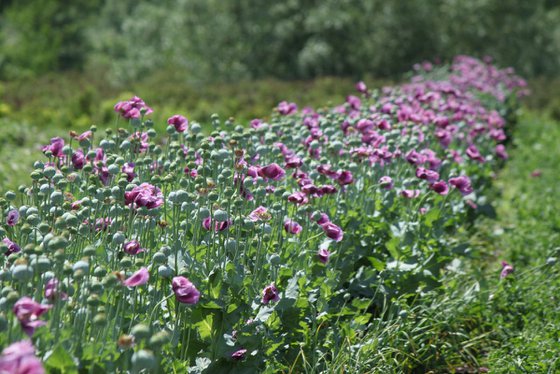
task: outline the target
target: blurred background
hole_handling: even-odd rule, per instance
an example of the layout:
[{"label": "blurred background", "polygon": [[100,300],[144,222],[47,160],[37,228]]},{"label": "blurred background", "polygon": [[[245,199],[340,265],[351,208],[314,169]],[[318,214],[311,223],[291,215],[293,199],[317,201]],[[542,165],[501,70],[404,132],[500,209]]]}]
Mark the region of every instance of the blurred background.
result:
[{"label": "blurred background", "polygon": [[[233,115],[240,122],[268,115],[278,101],[288,99],[301,105],[321,106],[341,102],[353,89],[354,82],[361,79],[374,88],[401,80],[413,64],[424,60],[446,62],[459,53],[480,57],[491,55],[499,66],[512,66],[530,82],[533,93],[526,105],[560,116],[560,0],[280,0],[272,2],[258,0],[0,0],[0,145],[25,146],[62,129],[82,130],[93,124],[105,125],[114,123],[113,104],[137,94],[155,109],[154,119],[162,124],[169,115],[180,113],[192,120],[207,122],[211,113],[218,113],[223,119]],[[0,178],[13,170],[0,166]]]}]

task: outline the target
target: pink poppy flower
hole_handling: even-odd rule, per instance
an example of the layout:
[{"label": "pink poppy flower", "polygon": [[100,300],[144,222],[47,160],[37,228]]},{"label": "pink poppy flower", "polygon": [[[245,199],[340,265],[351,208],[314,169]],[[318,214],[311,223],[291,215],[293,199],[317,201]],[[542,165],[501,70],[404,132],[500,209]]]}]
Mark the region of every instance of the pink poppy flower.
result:
[{"label": "pink poppy flower", "polygon": [[147,269],[148,268],[142,267],[128,278],[122,282],[124,286],[131,287],[135,287],[140,286],[146,284],[149,280],[149,273]]},{"label": "pink poppy flower", "polygon": [[288,219],[284,221],[284,228],[286,232],[292,234],[296,235],[300,233],[302,230],[302,226],[298,223],[297,222],[290,219]]},{"label": "pink poppy flower", "polygon": [[40,360],[35,355],[35,350],[31,341],[27,340],[16,342],[5,348],[0,355],[0,373],[19,374],[44,374],[45,371]]},{"label": "pink poppy flower", "polygon": [[343,238],[343,231],[340,227],[329,221],[325,223],[321,224],[321,226],[327,237],[337,242],[340,242]]},{"label": "pink poppy flower", "polygon": [[14,305],[12,310],[21,324],[23,330],[28,336],[32,336],[36,328],[46,325],[46,321],[39,320],[40,316],[48,311],[53,306],[40,304],[27,297],[21,297]]},{"label": "pink poppy flower", "polygon": [[263,289],[261,302],[266,305],[267,304],[272,301],[272,302],[276,302],[280,300],[279,294],[277,289],[273,283],[272,283]]},{"label": "pink poppy flower", "polygon": [[167,120],[167,123],[174,126],[177,132],[182,133],[186,131],[188,127],[188,119],[181,115],[174,115]]},{"label": "pink poppy flower", "polygon": [[200,296],[200,292],[196,288],[191,281],[186,278],[182,276],[177,276],[172,279],[172,289],[178,301],[185,304],[196,304],[199,300]]}]

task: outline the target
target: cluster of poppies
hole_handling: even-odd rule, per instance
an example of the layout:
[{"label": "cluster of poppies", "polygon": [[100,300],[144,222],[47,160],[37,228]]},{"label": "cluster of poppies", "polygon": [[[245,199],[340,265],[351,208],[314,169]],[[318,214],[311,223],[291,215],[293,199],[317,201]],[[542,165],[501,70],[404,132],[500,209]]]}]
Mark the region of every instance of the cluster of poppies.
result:
[{"label": "cluster of poppies", "polygon": [[[259,327],[276,308],[286,308],[281,299],[296,297],[299,277],[323,279],[348,287],[343,269],[359,269],[344,262],[356,244],[371,248],[347,225],[353,211],[379,221],[395,219],[420,227],[419,216],[434,208],[453,216],[477,207],[477,180],[501,159],[507,159],[504,112],[508,96],[525,94],[525,82],[508,70],[500,70],[488,63],[461,55],[449,66],[439,67],[445,74],[434,75],[432,66],[401,86],[370,90],[363,81],[356,85],[358,95],[349,95],[342,105],[328,109],[298,108],[295,103],[281,102],[270,119],[255,119],[246,127],[228,122],[229,131],[223,130],[217,117],[211,119],[217,126],[210,136],[202,135],[202,127],[179,114],[169,117],[165,139],[159,138],[149,115],[153,110],[138,96],[116,104],[114,109],[125,125],[100,137],[95,127],[81,134],[72,133],[68,143],[59,136],[43,147],[44,160],[35,162],[31,185],[6,194],[0,205],[2,213],[0,275],[0,329],[9,331],[0,338],[0,345],[12,344],[0,355],[0,371],[38,373],[43,369],[27,336],[35,338],[40,355],[60,343],[79,363],[84,345],[123,352],[133,349],[132,366],[153,369],[157,350],[161,351],[162,366],[179,356],[192,365],[200,353],[205,359],[236,362],[256,357],[260,349],[253,336],[287,336],[281,324],[269,325],[271,332]],[[216,351],[224,334],[230,336],[225,354]],[[391,205],[392,218],[379,216],[379,208]],[[503,278],[514,269],[504,264]],[[59,334],[74,327],[81,333]],[[396,260],[388,251],[382,259]],[[61,342],[53,340],[55,336],[69,337]],[[387,228],[400,222],[387,222]]]}]

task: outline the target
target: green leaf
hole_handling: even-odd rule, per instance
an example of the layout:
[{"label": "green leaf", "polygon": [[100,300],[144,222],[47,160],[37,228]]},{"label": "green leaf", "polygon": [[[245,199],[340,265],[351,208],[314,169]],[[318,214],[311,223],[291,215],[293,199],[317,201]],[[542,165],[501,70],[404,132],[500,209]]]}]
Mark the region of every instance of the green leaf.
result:
[{"label": "green leaf", "polygon": [[77,373],[77,367],[70,354],[61,345],[57,345],[54,349],[46,353],[45,358],[45,363],[48,367],[59,370],[65,373]]},{"label": "green leaf", "polygon": [[393,237],[393,238],[385,243],[386,247],[389,252],[394,259],[398,259],[400,257],[400,253],[398,249],[398,247],[400,243],[400,238],[398,237]]},{"label": "green leaf", "polygon": [[367,258],[375,269],[379,271],[380,271],[384,270],[385,266],[384,262],[383,262],[376,258],[371,256],[367,257]]}]

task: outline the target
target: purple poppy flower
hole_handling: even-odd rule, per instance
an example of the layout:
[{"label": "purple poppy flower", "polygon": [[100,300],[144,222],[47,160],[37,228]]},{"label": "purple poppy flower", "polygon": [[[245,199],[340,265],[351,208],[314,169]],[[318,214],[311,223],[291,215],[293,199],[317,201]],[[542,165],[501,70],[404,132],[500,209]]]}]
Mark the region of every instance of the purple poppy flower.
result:
[{"label": "purple poppy flower", "polygon": [[431,184],[430,188],[437,193],[441,195],[447,195],[449,191],[449,188],[446,182],[442,180],[439,181],[432,184]]},{"label": "purple poppy flower", "polygon": [[132,240],[124,244],[123,250],[127,253],[132,255],[136,255],[140,253],[145,252],[145,249],[141,248],[140,243],[136,240]]},{"label": "purple poppy flower", "polygon": [[148,132],[136,132],[129,136],[128,139],[131,143],[135,145],[135,149],[137,153],[142,153],[146,151],[149,147],[149,137],[147,133]]},{"label": "purple poppy flower", "polygon": [[64,139],[63,139],[59,137],[55,137],[50,140],[51,143],[42,147],[41,150],[44,152],[50,151],[54,157],[58,157],[59,158],[64,156],[62,150],[65,144]]},{"label": "purple poppy flower", "polygon": [[317,254],[317,258],[321,263],[326,264],[328,263],[330,257],[330,253],[328,249],[324,248],[322,248],[318,250]]},{"label": "purple poppy flower", "polygon": [[18,245],[7,238],[5,238],[1,241],[8,247],[8,251],[4,254],[7,256],[8,256],[11,254],[20,252],[21,249],[20,248]]},{"label": "purple poppy flower", "polygon": [[387,190],[389,190],[393,189],[394,185],[394,183],[392,178],[388,176],[384,176],[379,179],[379,183],[381,187]]},{"label": "purple poppy flower", "polygon": [[321,226],[327,237],[337,242],[340,242],[343,238],[343,231],[340,227],[329,221],[325,223],[321,224]]},{"label": "purple poppy flower", "polygon": [[346,103],[350,106],[351,109],[357,110],[359,109],[361,105],[361,99],[353,95],[349,95],[346,99]]},{"label": "purple poppy flower", "polygon": [[326,213],[321,213],[320,212],[319,217],[316,221],[316,223],[320,225],[330,222],[330,219]]},{"label": "purple poppy flower", "polygon": [[339,176],[337,180],[339,184],[343,185],[347,185],[353,183],[354,181],[352,173],[349,171],[342,171]]},{"label": "purple poppy flower", "polygon": [[138,175],[134,172],[135,163],[125,163],[122,168],[122,172],[127,175],[127,181],[130,182]]},{"label": "purple poppy flower", "polygon": [[418,167],[416,170],[415,174],[419,179],[426,180],[430,183],[432,183],[439,179],[439,175],[440,174],[435,171],[423,168],[424,167]]},{"label": "purple poppy flower", "polygon": [[71,159],[74,169],[79,170],[80,170],[84,167],[86,160],[85,156],[82,150],[78,149],[77,151],[73,153]]},{"label": "purple poppy flower", "polygon": [[124,286],[131,287],[135,287],[140,286],[146,284],[149,280],[149,273],[147,269],[148,268],[143,267],[138,270],[138,271],[134,273],[128,278],[122,282]]},{"label": "purple poppy flower", "polygon": [[231,354],[231,358],[234,360],[239,361],[244,359],[247,351],[247,349],[241,349]]},{"label": "purple poppy flower", "polygon": [[290,219],[288,219],[284,221],[284,228],[286,232],[292,234],[296,235],[300,233],[302,230],[302,226],[298,223],[297,222]]},{"label": "purple poppy flower", "polygon": [[332,185],[324,185],[320,187],[320,193],[321,195],[334,194],[339,191],[337,189],[337,188]]},{"label": "purple poppy flower", "polygon": [[177,132],[182,133],[186,131],[188,127],[188,119],[181,115],[174,115],[167,120],[167,123],[174,126]]},{"label": "purple poppy flower", "polygon": [[401,192],[401,196],[402,196],[409,199],[416,198],[421,194],[420,190],[416,189],[414,190],[402,190]]},{"label": "purple poppy flower", "polygon": [[294,103],[288,103],[287,101],[283,101],[278,104],[277,109],[278,113],[282,115],[288,115],[293,114],[297,112],[297,105]]},{"label": "purple poppy flower", "polygon": [[16,342],[5,348],[0,355],[0,373],[19,374],[44,374],[45,371],[40,360],[35,355],[35,350],[31,341],[29,340],[24,340],[22,341]]},{"label": "purple poppy flower", "polygon": [[250,213],[248,217],[251,221],[255,222],[260,221],[267,221],[271,219],[271,215],[265,207],[261,206],[260,206],[254,210]]},{"label": "purple poppy flower", "polygon": [[52,306],[39,304],[28,297],[21,297],[14,305],[12,310],[21,324],[23,330],[28,336],[32,336],[36,328],[46,325],[46,321],[39,320],[40,316],[52,308]]},{"label": "purple poppy flower", "polygon": [[93,132],[89,130],[75,137],[75,139],[79,141],[79,142],[83,141],[87,139],[88,140],[93,136]]},{"label": "purple poppy flower", "polygon": [[148,106],[147,106],[143,100],[136,96],[135,96],[127,101],[122,101],[117,103],[114,107],[115,112],[119,113],[126,119],[140,118],[142,109],[147,116],[154,111]]},{"label": "purple poppy flower", "polygon": [[470,178],[466,176],[458,176],[460,177],[451,178],[449,179],[449,183],[459,190],[463,195],[467,195],[473,192],[473,187],[472,189]]},{"label": "purple poppy flower", "polygon": [[500,279],[502,279],[506,277],[514,272],[514,266],[504,261],[501,262],[502,268],[500,275]]},{"label": "purple poppy flower", "polygon": [[410,163],[414,165],[420,165],[426,162],[426,156],[422,155],[422,154],[415,151],[416,150],[411,150],[405,155],[405,159]]},{"label": "purple poppy flower", "polygon": [[262,126],[263,123],[262,120],[258,119],[254,119],[252,120],[251,120],[250,124],[253,129],[257,129]]},{"label": "purple poppy flower", "polygon": [[9,211],[6,218],[6,223],[7,225],[12,227],[16,225],[18,222],[20,217],[19,214],[18,210],[14,209],[13,209]]},{"label": "purple poppy flower", "polygon": [[357,91],[364,94],[367,93],[367,88],[366,84],[362,81],[358,81],[360,82],[357,82],[355,87]]},{"label": "purple poppy flower", "polygon": [[274,180],[280,180],[284,178],[285,174],[285,170],[281,168],[278,164],[274,163],[271,164],[263,167],[258,168],[258,175],[264,178],[268,178]]},{"label": "purple poppy flower", "polygon": [[504,160],[508,159],[509,157],[509,156],[504,145],[502,144],[498,144],[495,148],[495,152],[496,156]]},{"label": "purple poppy flower", "polygon": [[276,302],[280,300],[279,294],[277,289],[273,283],[264,288],[262,294],[262,298],[261,302],[266,305],[267,304],[272,301],[272,302]]},{"label": "purple poppy flower", "polygon": [[[231,227],[232,221],[230,220],[225,220],[227,221],[217,222],[219,221],[214,222],[214,231],[217,232],[223,231],[229,227],[230,225]],[[202,227],[209,231],[211,229],[212,225],[212,218],[208,217],[202,221]]]},{"label": "purple poppy flower", "polygon": [[46,283],[45,288],[45,297],[50,300],[55,300],[58,298],[61,300],[67,300],[68,297],[66,293],[60,291],[59,283],[58,279],[54,278],[52,278]]},{"label": "purple poppy flower", "polygon": [[172,279],[172,289],[176,297],[179,302],[192,305],[198,303],[200,296],[200,292],[196,288],[191,281],[186,278],[182,276],[177,276]]},{"label": "purple poppy flower", "polygon": [[466,152],[467,156],[471,159],[477,161],[481,163],[484,163],[485,161],[484,157],[481,155],[477,147],[473,144],[472,144],[467,148]]},{"label": "purple poppy flower", "polygon": [[143,183],[139,186],[135,187],[130,191],[125,192],[125,205],[129,205],[133,204],[137,207],[145,207],[149,209],[153,209],[158,207],[163,204],[163,196],[160,189],[148,183]]},{"label": "purple poppy flower", "polygon": [[309,202],[309,200],[306,194],[302,192],[296,192],[288,196],[288,201],[294,203],[298,205],[303,205]]}]

